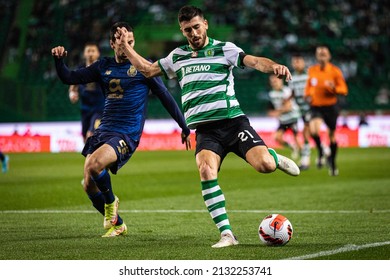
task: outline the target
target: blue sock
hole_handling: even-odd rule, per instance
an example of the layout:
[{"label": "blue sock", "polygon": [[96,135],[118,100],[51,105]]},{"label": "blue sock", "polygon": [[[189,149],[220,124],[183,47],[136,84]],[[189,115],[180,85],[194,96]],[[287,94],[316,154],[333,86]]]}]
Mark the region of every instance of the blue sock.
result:
[{"label": "blue sock", "polygon": [[118,213],[118,218],[116,224],[114,225],[118,225],[116,226],[123,224],[123,221],[119,215]]},{"label": "blue sock", "polygon": [[104,208],[105,200],[103,196],[102,192],[98,191],[100,192],[98,192],[94,194],[88,194],[88,198],[91,200],[92,204],[96,210],[97,209],[103,216],[104,214]]},{"label": "blue sock", "polygon": [[[95,209],[97,209],[104,217],[104,209],[105,199],[102,193],[100,191],[95,194],[88,194],[88,196],[92,203]],[[116,225],[120,225],[123,224],[123,221],[119,215],[118,213],[118,219]]]},{"label": "blue sock", "polygon": [[106,204],[108,204],[112,203],[115,199],[112,189],[111,183],[110,176],[106,169],[104,169],[97,177],[93,177],[91,176],[92,179],[96,184],[99,190],[101,191],[104,198]]}]

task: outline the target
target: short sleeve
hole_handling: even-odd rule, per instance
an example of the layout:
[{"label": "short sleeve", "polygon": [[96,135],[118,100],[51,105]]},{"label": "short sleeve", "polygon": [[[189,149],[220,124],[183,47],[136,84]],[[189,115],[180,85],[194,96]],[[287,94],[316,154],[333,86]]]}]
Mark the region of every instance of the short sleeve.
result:
[{"label": "short sleeve", "polygon": [[244,66],[241,60],[240,55],[241,53],[245,53],[244,52],[241,48],[237,47],[234,43],[228,42],[227,41],[225,45],[223,48],[224,55],[230,65],[241,68],[244,68]]},{"label": "short sleeve", "polygon": [[173,57],[174,51],[172,51],[168,56],[157,61],[160,68],[164,74],[167,79],[172,79],[177,77],[176,74],[175,70],[174,72]]},{"label": "short sleeve", "polygon": [[286,86],[284,87],[283,88],[283,94],[284,100],[286,100],[290,98],[291,98],[292,94],[292,89],[290,87]]}]

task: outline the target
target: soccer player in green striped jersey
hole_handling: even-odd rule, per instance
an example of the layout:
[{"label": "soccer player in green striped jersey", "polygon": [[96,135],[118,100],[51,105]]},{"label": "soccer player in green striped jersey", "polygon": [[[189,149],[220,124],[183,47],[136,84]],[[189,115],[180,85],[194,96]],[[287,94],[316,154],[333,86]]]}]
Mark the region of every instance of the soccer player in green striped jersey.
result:
[{"label": "soccer player in green striped jersey", "polygon": [[308,77],[308,75],[305,69],[305,62],[304,58],[301,54],[295,53],[291,58],[291,65],[293,69],[294,80],[289,82],[289,87],[293,90],[293,94],[294,98],[300,109],[301,114],[304,125],[303,132],[304,143],[303,148],[301,151],[301,155],[300,170],[307,170],[310,165],[310,157],[311,151],[309,142],[310,136],[310,130],[309,123],[311,119],[310,105],[305,99],[304,92]]},{"label": "soccer player in green striped jersey", "polygon": [[273,73],[280,78],[285,78],[287,82],[292,79],[289,69],[267,58],[248,55],[233,43],[221,41],[207,37],[208,23],[200,9],[193,6],[185,6],[179,10],[178,18],[181,31],[188,41],[188,45],[176,48],[168,56],[153,63],[148,61],[142,57],[128,44],[127,30],[118,28],[116,38],[121,41],[122,49],[134,66],[147,77],[163,75],[170,79],[177,78],[182,90],[182,106],[188,127],[196,130],[196,161],[200,176],[203,198],[209,212],[221,235],[221,239],[211,247],[220,248],[238,244],[231,227],[225,206],[225,198],[218,181],[218,171],[224,158],[229,152],[233,152],[244,159],[260,173],[269,173],[274,171],[278,168],[290,175],[297,176],[300,172],[298,166],[291,160],[276,153],[273,149],[269,149],[261,138],[251,126],[248,119],[241,109],[238,101],[235,96],[233,75],[232,71],[234,67],[249,67],[265,73]]}]

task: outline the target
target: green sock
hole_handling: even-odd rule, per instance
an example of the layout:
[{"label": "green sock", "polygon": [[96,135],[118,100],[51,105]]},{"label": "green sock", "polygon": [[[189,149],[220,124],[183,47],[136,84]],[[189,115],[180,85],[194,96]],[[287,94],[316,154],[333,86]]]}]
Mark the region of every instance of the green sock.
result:
[{"label": "green sock", "polygon": [[274,159],[276,164],[276,169],[279,165],[279,160],[277,154],[275,150],[271,148],[268,148],[269,153],[273,156]]},{"label": "green sock", "polygon": [[215,180],[201,181],[202,189],[202,195],[205,202],[207,208],[214,222],[221,233],[230,232],[232,235],[230,223],[226,212],[225,205],[225,198],[216,178]]}]

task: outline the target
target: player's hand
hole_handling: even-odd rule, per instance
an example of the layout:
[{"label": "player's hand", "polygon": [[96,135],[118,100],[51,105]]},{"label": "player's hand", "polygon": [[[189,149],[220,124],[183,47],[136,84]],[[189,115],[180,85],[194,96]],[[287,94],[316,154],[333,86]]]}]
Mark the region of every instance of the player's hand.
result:
[{"label": "player's hand", "polygon": [[190,150],[191,148],[190,132],[189,134],[185,134],[183,131],[181,134],[182,144],[185,144],[186,146],[186,150]]},{"label": "player's hand", "polygon": [[308,95],[309,96],[305,96],[304,99],[308,104],[311,104],[312,102],[312,96]]},{"label": "player's hand", "polygon": [[328,95],[329,94],[333,94],[337,93],[335,91],[335,84],[334,82],[329,80],[325,80],[324,83],[325,86],[327,90]]},{"label": "player's hand", "polygon": [[124,27],[117,27],[117,30],[114,36],[115,36],[116,40],[118,40],[118,44],[122,47],[125,47],[129,40],[128,37],[129,31]]},{"label": "player's hand", "polygon": [[63,57],[67,56],[67,52],[63,46],[59,46],[52,48],[51,52],[52,56],[59,58],[63,58]]},{"label": "player's hand", "polygon": [[288,68],[288,67],[285,66],[280,64],[274,64],[273,66],[272,64],[273,71],[276,76],[281,79],[285,78],[286,83],[287,82],[292,80],[292,76]]},{"label": "player's hand", "polygon": [[117,29],[114,35],[115,39],[118,43],[119,44],[123,44],[123,39],[122,41],[123,33],[124,33],[120,27],[117,27]]},{"label": "player's hand", "polygon": [[70,91],[69,94],[69,98],[71,103],[74,104],[79,100],[79,96],[78,92],[73,90],[74,91]]}]

